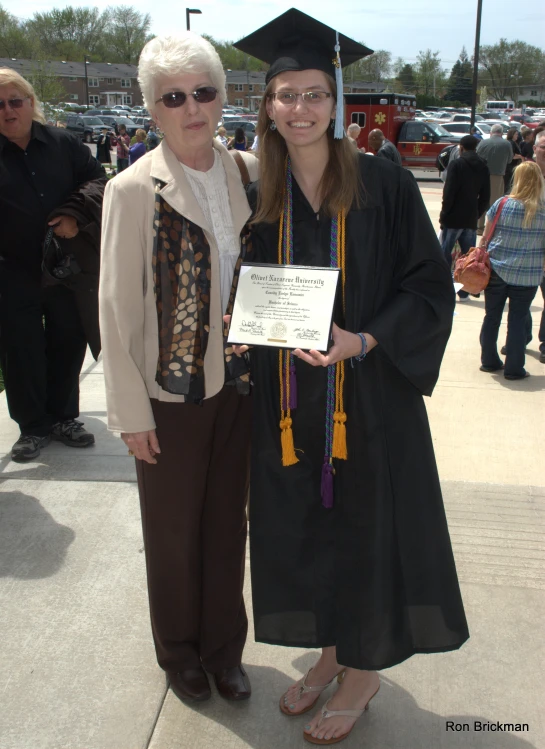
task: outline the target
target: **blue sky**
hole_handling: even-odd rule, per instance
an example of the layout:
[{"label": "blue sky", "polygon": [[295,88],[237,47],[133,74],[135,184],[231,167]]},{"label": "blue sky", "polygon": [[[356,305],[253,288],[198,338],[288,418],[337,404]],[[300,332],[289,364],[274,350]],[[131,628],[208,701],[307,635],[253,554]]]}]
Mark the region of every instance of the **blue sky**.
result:
[{"label": "blue sky", "polygon": [[[381,3],[357,0],[345,0],[335,2],[320,0],[300,0],[296,7],[374,49],[388,49],[394,57],[402,57],[408,62],[414,62],[419,51],[429,48],[440,53],[443,66],[450,69],[464,44],[471,56],[474,45],[477,0],[457,0],[453,2],[433,0],[391,0]],[[191,0],[192,6],[202,10],[202,15],[191,17],[192,29],[197,32],[206,33],[223,40],[237,40],[293,6],[282,2],[251,0]],[[481,44],[493,44],[503,37],[509,40],[519,39],[527,43],[543,48],[545,37],[545,3],[512,3],[505,0],[483,0]],[[134,0],[129,3],[142,12],[149,12],[152,17],[152,31],[158,35],[185,28],[185,4],[164,0]],[[35,11],[44,11],[65,5],[106,7],[113,4],[112,0],[77,0],[67,3],[55,3],[50,0],[4,0],[3,6],[13,14],[23,18],[31,16]]]}]

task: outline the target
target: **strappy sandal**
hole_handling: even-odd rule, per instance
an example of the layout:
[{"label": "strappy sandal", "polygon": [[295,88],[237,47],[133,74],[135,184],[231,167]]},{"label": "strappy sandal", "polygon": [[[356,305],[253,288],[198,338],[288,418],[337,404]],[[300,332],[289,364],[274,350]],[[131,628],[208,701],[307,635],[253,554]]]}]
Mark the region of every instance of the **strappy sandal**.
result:
[{"label": "strappy sandal", "polygon": [[295,699],[296,704],[304,694],[312,693],[316,693],[316,698],[311,704],[301,711],[296,712],[289,710],[287,705],[288,701],[285,693],[281,698],[279,703],[279,707],[282,713],[292,717],[304,714],[311,710],[314,706],[320,694],[332,684],[336,678],[339,684],[340,684],[344,678],[345,670],[342,671],[328,683],[322,686],[307,686],[306,681],[312,669],[310,669],[299,683],[299,689]]},{"label": "strappy sandal", "polygon": [[[352,717],[358,719],[369,709],[369,705],[374,696],[379,692],[380,684],[375,693],[371,696],[363,710],[340,710],[336,711],[328,710],[329,699],[323,707],[320,721],[316,730],[318,730],[322,724],[322,722],[328,718],[336,716],[341,716]],[[353,725],[347,733],[328,739],[322,739],[312,736],[312,734],[303,733],[303,736],[306,741],[317,745],[330,745],[338,743],[342,741],[348,737],[356,724],[355,721]]]}]

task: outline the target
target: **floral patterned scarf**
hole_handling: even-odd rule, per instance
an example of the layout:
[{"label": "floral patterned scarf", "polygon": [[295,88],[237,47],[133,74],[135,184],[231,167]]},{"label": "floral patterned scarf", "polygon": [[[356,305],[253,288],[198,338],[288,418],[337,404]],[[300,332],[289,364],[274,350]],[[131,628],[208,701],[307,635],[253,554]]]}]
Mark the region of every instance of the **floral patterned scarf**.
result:
[{"label": "floral patterned scarf", "polygon": [[[164,184],[156,181],[154,226],[153,273],[158,318],[159,352],[156,380],[165,391],[186,396],[188,401],[199,403],[205,396],[204,359],[207,349],[210,327],[210,310],[211,276],[210,247],[203,230],[180,215],[167,203],[159,193]],[[225,384],[235,384],[240,393],[245,394],[249,392],[250,385],[247,362],[236,356],[224,337]],[[241,262],[250,249],[247,235],[243,240],[243,251],[236,267],[228,310],[228,314],[231,310]]]}]

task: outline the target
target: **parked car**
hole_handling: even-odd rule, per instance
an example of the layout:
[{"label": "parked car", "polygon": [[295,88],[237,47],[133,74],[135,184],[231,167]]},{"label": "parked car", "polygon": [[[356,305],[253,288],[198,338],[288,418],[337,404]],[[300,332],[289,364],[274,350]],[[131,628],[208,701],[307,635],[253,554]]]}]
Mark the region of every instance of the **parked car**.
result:
[{"label": "parked car", "polygon": [[[448,131],[449,133],[463,137],[470,134],[471,125],[470,122],[452,122],[450,123],[441,123],[442,128]],[[475,124],[475,126],[480,133],[483,139],[488,139],[490,136],[491,125],[485,122],[480,122]]]},{"label": "parked car", "polygon": [[148,132],[151,124],[153,124],[153,119],[149,117],[141,117],[135,116],[131,117],[132,121],[140,128],[145,129],[146,133]]},{"label": "parked car", "polygon": [[66,129],[81,137],[85,142],[90,143],[95,142],[100,134],[105,124],[101,118],[92,116],[75,115],[69,114],[66,120]]},{"label": "parked car", "polygon": [[112,109],[124,112],[129,112],[131,111],[131,107],[127,105],[116,105],[112,106]]},{"label": "parked car", "polygon": [[251,147],[256,136],[256,123],[245,120],[235,120],[229,119],[224,121],[224,125],[228,137],[230,138],[234,137],[235,129],[242,128],[247,139],[248,148]]},{"label": "parked car", "polygon": [[134,120],[124,116],[120,116],[115,118],[116,122],[116,132],[118,132],[119,125],[124,124],[128,133],[131,138],[136,134],[136,130],[140,128],[134,121]]},{"label": "parked car", "polygon": [[[450,121],[453,122],[471,122],[471,116],[467,114],[454,114]],[[483,121],[483,117],[476,113],[475,118],[475,122]]]},{"label": "parked car", "polygon": [[99,117],[105,125],[106,125],[112,130],[117,133],[116,123],[117,119],[117,115],[107,115],[101,114]]}]

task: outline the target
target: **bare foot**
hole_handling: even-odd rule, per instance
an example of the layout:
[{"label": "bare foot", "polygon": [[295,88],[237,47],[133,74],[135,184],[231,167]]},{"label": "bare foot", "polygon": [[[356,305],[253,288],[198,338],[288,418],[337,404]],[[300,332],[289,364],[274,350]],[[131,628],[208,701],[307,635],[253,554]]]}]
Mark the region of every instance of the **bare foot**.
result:
[{"label": "bare foot", "polygon": [[[329,711],[344,710],[363,710],[377,691],[380,684],[377,672],[361,671],[354,669],[347,669],[345,677],[337,691],[329,701],[327,706]],[[305,733],[321,739],[329,739],[333,737],[340,737],[348,733],[352,728],[357,718],[345,716],[338,716],[322,719],[321,709],[304,728]]]},{"label": "bare foot", "polygon": [[[310,671],[306,679],[306,685],[310,687],[323,686],[328,685],[343,669],[339,666],[334,658],[322,655],[316,664]],[[289,688],[282,699],[284,705],[291,713],[295,715],[299,714],[315,703],[321,693],[315,691],[299,695],[300,689],[304,681],[304,677]]]}]

